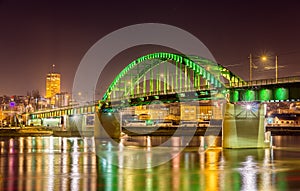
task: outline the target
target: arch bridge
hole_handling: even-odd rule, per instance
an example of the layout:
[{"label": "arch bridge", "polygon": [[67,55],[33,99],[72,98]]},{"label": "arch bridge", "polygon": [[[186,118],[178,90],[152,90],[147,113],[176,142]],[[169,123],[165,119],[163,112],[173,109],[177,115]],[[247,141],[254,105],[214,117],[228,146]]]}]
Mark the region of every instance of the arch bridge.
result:
[{"label": "arch bridge", "polygon": [[212,61],[195,55],[188,55],[164,52],[159,52],[143,56],[129,63],[114,79],[101,99],[95,103],[86,103],[82,105],[38,111],[30,114],[29,119],[39,121],[38,124],[43,125],[47,125],[43,119],[50,119],[57,118],[55,123],[70,126],[70,119],[80,115],[85,116],[81,121],[87,121],[87,116],[92,114],[101,109],[105,112],[110,108],[112,104],[118,107],[123,107],[146,104],[154,100],[160,100],[164,102],[179,102],[187,100],[191,101],[204,100],[209,100],[213,98],[224,99],[226,92],[226,87],[236,84],[245,84],[244,80],[239,77],[223,66]]},{"label": "arch bridge", "polygon": [[[55,123],[69,129],[76,124],[77,128],[84,130],[88,129],[93,130],[93,126],[90,122],[97,111],[108,113],[112,112],[112,105],[115,109],[136,106],[145,106],[154,101],[158,101],[169,104],[168,108],[171,114],[171,107],[176,106],[172,114],[182,118],[184,117],[195,116],[189,120],[197,120],[199,116],[194,115],[187,115],[175,109],[176,107],[186,111],[192,110],[194,102],[203,101],[200,109],[193,109],[197,115],[208,115],[216,117],[218,112],[211,103],[207,104],[207,101],[213,101],[226,100],[232,102],[249,101],[296,100],[300,99],[299,77],[294,77],[279,79],[277,83],[273,80],[258,81],[246,82],[226,68],[221,65],[210,60],[193,55],[188,56],[180,54],[164,52],[159,52],[143,56],[135,60],[126,66],[114,79],[103,96],[101,100],[81,105],[69,106],[68,107],[37,111],[26,117],[45,126],[45,122],[49,119],[56,119]],[[153,108],[153,115],[159,111]],[[143,108],[138,111],[143,115]],[[204,119],[208,116],[200,116]],[[185,104],[187,102],[192,104]]]}]

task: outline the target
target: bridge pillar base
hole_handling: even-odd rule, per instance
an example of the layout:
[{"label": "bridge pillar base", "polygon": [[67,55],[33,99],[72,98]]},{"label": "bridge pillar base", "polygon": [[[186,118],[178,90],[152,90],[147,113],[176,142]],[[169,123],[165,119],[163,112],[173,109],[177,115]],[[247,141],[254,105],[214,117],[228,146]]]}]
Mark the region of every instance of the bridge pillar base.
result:
[{"label": "bridge pillar base", "polygon": [[270,142],[267,140],[271,140],[265,136],[270,136],[270,134],[265,132],[265,118],[266,104],[260,104],[252,107],[249,105],[248,107],[240,105],[227,103],[226,105],[225,112],[224,121],[223,119],[222,140],[223,148],[263,148],[270,147]]},{"label": "bridge pillar base", "polygon": [[95,138],[109,139],[118,139],[121,137],[121,133],[119,121],[114,113],[104,113],[100,111],[95,113],[94,133],[94,135]]}]

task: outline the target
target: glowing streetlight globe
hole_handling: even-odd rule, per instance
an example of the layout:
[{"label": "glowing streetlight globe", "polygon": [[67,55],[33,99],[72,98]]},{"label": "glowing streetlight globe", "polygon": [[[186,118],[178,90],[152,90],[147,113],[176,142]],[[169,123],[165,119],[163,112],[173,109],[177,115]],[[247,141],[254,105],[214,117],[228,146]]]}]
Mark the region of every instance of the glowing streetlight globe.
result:
[{"label": "glowing streetlight globe", "polygon": [[252,107],[249,103],[247,106],[246,104],[246,109],[249,110],[251,110]]},{"label": "glowing streetlight globe", "polygon": [[263,61],[267,61],[267,56],[262,56],[261,59]]}]

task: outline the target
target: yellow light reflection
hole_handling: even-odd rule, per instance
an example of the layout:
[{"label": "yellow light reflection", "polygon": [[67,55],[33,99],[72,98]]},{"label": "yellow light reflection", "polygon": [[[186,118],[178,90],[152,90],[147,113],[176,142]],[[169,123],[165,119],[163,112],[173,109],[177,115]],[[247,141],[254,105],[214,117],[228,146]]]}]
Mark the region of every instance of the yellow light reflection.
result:
[{"label": "yellow light reflection", "polygon": [[172,168],[173,166],[172,170],[173,172],[171,173],[175,176],[172,177],[172,181],[173,189],[175,190],[179,190],[180,186],[180,176],[181,178],[180,169],[180,165],[181,155],[177,155],[174,159],[173,157],[172,164]]},{"label": "yellow light reflection", "polygon": [[206,167],[205,170],[206,190],[209,191],[213,191],[218,190],[219,186],[219,179],[220,171],[218,171],[218,165],[217,165],[220,158],[221,149],[207,149],[205,153],[206,157],[205,166]]}]

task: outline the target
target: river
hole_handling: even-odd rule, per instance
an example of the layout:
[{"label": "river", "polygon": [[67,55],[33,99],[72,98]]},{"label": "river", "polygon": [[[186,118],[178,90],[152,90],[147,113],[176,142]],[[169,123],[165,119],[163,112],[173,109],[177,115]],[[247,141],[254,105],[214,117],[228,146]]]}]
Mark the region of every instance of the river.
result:
[{"label": "river", "polygon": [[[223,190],[296,190],[300,188],[300,137],[294,136],[272,136],[272,148],[262,149],[221,149],[220,144],[220,137],[215,138],[214,147],[207,147],[203,141],[209,141],[207,137],[194,137],[187,146],[183,147],[181,138],[155,137],[129,137],[113,144],[111,140],[96,140],[92,137],[50,137],[28,137],[0,138],[0,190],[105,190],[109,191],[118,190],[141,190],[145,191],[152,190],[205,190],[210,191]],[[168,144],[167,139],[173,139]],[[162,143],[167,143],[161,147]]]}]

